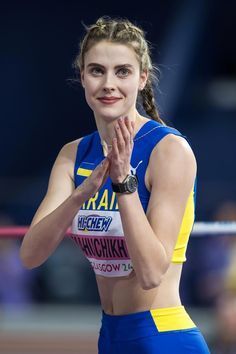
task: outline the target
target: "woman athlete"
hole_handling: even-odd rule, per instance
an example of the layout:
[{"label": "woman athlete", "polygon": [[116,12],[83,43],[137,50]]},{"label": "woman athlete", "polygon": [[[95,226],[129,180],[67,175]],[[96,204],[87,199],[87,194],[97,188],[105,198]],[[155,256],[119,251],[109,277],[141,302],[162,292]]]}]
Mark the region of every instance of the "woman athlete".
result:
[{"label": "woman athlete", "polygon": [[[194,201],[196,170],[195,157],[188,143],[179,131],[165,125],[159,116],[155,105],[152,86],[154,75],[154,68],[151,61],[149,48],[143,30],[126,20],[103,17],[89,27],[80,47],[80,52],[75,61],[75,66],[79,72],[87,103],[93,111],[97,129],[94,133],[67,144],[60,151],[51,172],[47,193],[35,215],[21,246],[21,258],[26,268],[34,268],[46,261],[63,239],[67,230],[71,225],[71,237],[82,250],[94,269],[102,307],[102,322],[98,345],[99,354],[205,354],[209,351],[202,335],[185,310],[179,295],[179,284],[188,240],[194,221]],[[138,98],[150,119],[143,116],[136,109]]]}]

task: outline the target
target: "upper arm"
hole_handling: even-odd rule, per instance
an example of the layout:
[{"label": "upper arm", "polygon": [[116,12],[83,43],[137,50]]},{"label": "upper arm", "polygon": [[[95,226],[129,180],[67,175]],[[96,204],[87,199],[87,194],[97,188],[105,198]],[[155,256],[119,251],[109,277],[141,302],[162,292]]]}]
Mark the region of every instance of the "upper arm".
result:
[{"label": "upper arm", "polygon": [[73,173],[76,153],[78,144],[80,140],[76,140],[63,146],[58,155],[55,161],[51,171],[48,185],[47,192],[36,213],[31,223],[31,227],[38,223],[42,219],[53,211],[61,204],[73,193],[74,187]]},{"label": "upper arm", "polygon": [[171,134],[169,134],[155,147],[151,155],[149,165],[149,177],[151,188],[151,194],[147,210],[147,217],[155,233],[164,246],[169,262],[171,259],[181,225],[187,201],[190,194],[193,188],[196,175],[196,161],[193,153],[189,145],[185,139]]}]

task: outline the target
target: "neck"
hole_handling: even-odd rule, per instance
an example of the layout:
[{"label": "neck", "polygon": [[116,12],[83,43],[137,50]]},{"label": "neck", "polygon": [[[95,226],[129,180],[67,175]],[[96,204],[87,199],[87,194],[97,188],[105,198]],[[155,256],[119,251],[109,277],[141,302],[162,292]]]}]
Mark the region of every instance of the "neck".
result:
[{"label": "neck", "polygon": [[[115,132],[114,125],[115,125],[117,120],[120,117],[116,117],[118,118],[111,121],[106,120],[95,116],[95,119],[98,131],[100,136],[101,144],[103,148],[104,154],[106,157],[112,146],[112,140],[115,136]],[[142,116],[136,111],[135,110],[134,114],[129,116],[130,120],[134,121],[135,122],[134,131],[134,136],[140,128],[148,119]]]}]

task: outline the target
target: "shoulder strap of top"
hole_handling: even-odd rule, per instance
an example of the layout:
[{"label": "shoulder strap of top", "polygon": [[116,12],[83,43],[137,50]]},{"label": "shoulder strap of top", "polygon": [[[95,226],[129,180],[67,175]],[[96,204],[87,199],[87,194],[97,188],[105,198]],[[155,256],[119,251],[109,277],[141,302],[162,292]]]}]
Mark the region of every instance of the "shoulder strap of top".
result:
[{"label": "shoulder strap of top", "polygon": [[150,120],[141,128],[134,139],[135,142],[140,140],[141,143],[142,139],[143,138],[148,137],[147,141],[145,138],[145,143],[148,143],[148,145],[154,147],[162,138],[171,133],[175,135],[184,137],[187,141],[186,137],[181,134],[177,129],[167,126],[163,125],[156,121],[152,120]]},{"label": "shoulder strap of top", "polygon": [[88,135],[82,138],[78,145],[77,150],[75,162],[74,167],[74,176],[76,176],[76,172],[80,164],[84,157],[87,153],[90,147],[90,143],[95,133],[95,132],[93,133]]}]

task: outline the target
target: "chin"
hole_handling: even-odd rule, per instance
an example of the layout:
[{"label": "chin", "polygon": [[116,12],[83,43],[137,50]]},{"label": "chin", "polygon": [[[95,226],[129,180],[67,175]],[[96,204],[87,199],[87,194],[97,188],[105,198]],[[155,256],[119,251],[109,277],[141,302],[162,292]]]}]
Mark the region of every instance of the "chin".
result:
[{"label": "chin", "polygon": [[103,112],[99,111],[101,112],[97,112],[94,114],[98,117],[102,117],[100,118],[102,119],[109,122],[112,121],[114,121],[120,117],[123,117],[128,115],[128,113],[123,111],[117,112]]}]

